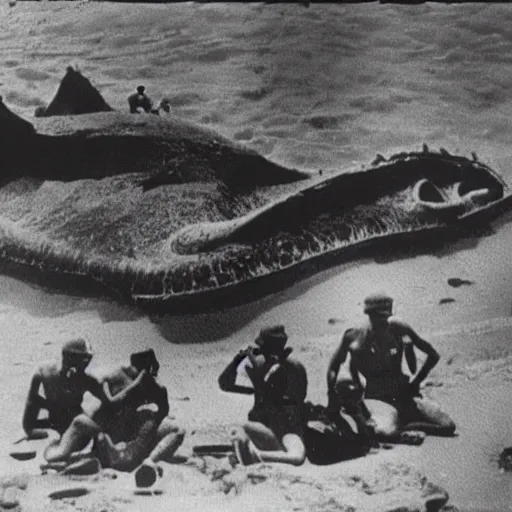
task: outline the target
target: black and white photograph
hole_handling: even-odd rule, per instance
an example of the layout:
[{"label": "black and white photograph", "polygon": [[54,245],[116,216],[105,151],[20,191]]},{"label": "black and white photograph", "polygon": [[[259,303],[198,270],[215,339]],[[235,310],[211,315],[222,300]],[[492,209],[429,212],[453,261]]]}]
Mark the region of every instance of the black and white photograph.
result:
[{"label": "black and white photograph", "polygon": [[393,1],[353,2],[196,2],[81,0],[0,0],[0,400],[0,511],[31,512],[505,512],[512,507],[512,9],[505,3]]}]

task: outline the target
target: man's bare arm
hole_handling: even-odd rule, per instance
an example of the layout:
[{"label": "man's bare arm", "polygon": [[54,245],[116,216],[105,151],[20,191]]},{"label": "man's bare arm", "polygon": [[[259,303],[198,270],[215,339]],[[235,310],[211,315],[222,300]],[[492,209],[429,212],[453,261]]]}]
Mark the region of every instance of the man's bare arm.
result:
[{"label": "man's bare arm", "polygon": [[148,375],[146,370],[142,370],[132,382],[114,395],[112,394],[108,380],[104,380],[101,384],[94,380],[95,384],[91,383],[91,387],[94,389],[89,389],[96,397],[100,399],[102,403],[113,405],[120,405],[125,400],[130,397],[131,393],[139,386],[144,378]]},{"label": "man's bare arm", "polygon": [[169,405],[168,392],[166,387],[157,384],[157,390],[155,399],[155,403],[158,408],[158,416],[162,419],[169,415],[170,409]]},{"label": "man's bare arm", "polygon": [[327,380],[328,394],[334,391],[339,371],[341,366],[346,360],[347,355],[349,350],[349,346],[352,338],[348,335],[348,331],[345,331],[342,339],[339,345],[331,358],[328,368],[327,375]]},{"label": "man's bare arm", "polygon": [[349,365],[350,374],[352,379],[354,383],[357,387],[362,388],[364,387],[360,379],[360,374],[356,359],[352,353],[351,355]]},{"label": "man's bare arm", "polygon": [[22,423],[23,429],[29,438],[32,437],[38,437],[40,434],[40,429],[50,428],[50,423],[48,419],[38,419],[38,416],[41,409],[45,408],[46,402],[39,394],[39,389],[42,382],[41,374],[35,373],[31,381],[28,395],[26,400]]},{"label": "man's bare arm", "polygon": [[406,362],[410,372],[414,375],[417,371],[417,360],[416,355],[414,351],[414,346],[412,342],[406,341],[404,343],[404,353]]},{"label": "man's bare arm", "polygon": [[419,336],[411,327],[407,325],[407,335],[411,338],[413,345],[426,354],[427,358],[417,374],[412,379],[410,384],[413,391],[418,391],[421,384],[438,362],[440,358],[439,354],[431,344]]},{"label": "man's bare arm", "polygon": [[248,354],[249,349],[245,349],[240,351],[227,366],[218,378],[218,383],[221,390],[228,392],[233,392],[243,394],[254,394],[254,388],[246,386],[243,386],[236,384],[237,370],[239,365]]}]

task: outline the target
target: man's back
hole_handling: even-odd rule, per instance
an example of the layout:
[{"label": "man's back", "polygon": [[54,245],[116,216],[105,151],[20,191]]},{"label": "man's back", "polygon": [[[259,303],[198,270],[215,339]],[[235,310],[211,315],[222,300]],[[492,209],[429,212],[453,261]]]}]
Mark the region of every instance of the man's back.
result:
[{"label": "man's back", "polygon": [[128,101],[130,108],[131,113],[136,113],[138,110],[138,108],[142,108],[145,112],[149,112],[152,107],[152,102],[149,97],[142,93],[135,93],[129,96]]},{"label": "man's back", "polygon": [[305,368],[300,362],[292,358],[288,358],[280,363],[275,373],[269,376],[267,383],[269,392],[275,396],[291,402],[297,405],[302,404],[305,400],[307,392],[307,376]]},{"label": "man's back", "polygon": [[255,403],[259,406],[273,407],[285,404],[292,405],[299,405],[303,403],[306,397],[307,391],[307,375],[304,366],[298,361],[292,358],[287,357],[273,363],[265,360],[263,356],[253,357],[253,366],[246,367],[248,375],[253,383],[255,392]]}]

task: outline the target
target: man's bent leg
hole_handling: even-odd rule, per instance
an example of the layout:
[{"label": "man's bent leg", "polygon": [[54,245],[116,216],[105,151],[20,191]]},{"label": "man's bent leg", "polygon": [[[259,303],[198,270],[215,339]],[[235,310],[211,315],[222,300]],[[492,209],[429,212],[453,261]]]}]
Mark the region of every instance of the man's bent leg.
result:
[{"label": "man's bent leg", "polygon": [[402,430],[413,430],[422,431],[430,435],[447,436],[449,437],[455,435],[456,426],[452,419],[446,413],[442,411],[439,405],[432,401],[424,398],[420,399],[414,399],[415,405],[415,409],[414,413],[404,426]]},{"label": "man's bent leg", "polygon": [[174,454],[183,442],[185,435],[185,430],[174,425],[172,423],[170,419],[166,417],[162,421],[159,426],[156,435],[158,442],[148,457],[154,462],[163,461],[169,462],[172,458]]},{"label": "man's bent leg", "polygon": [[98,435],[97,442],[97,447],[98,455],[103,466],[107,467],[111,467],[117,470],[130,472],[142,463],[146,459],[157,442],[157,437],[158,421],[155,414],[150,411],[140,411],[137,415],[136,436],[134,439],[117,444],[114,444],[109,434],[103,432]]},{"label": "man's bent leg", "polygon": [[258,449],[263,450],[275,451],[278,450],[283,450],[283,446],[277,438],[272,430],[260,422],[248,421],[243,427],[245,433]]},{"label": "man's bent leg", "polygon": [[45,459],[49,462],[56,462],[65,460],[69,458],[73,452],[83,449],[91,439],[94,436],[99,432],[99,426],[90,418],[86,414],[82,413],[75,418],[59,440],[54,441],[45,449],[44,454]]},{"label": "man's bent leg", "polygon": [[393,441],[398,437],[400,432],[399,417],[397,409],[391,405],[383,401],[374,399],[365,399],[364,402],[371,415],[371,419],[374,423],[373,427],[376,435],[379,440],[388,441]]},{"label": "man's bent leg", "polygon": [[137,469],[135,472],[135,480],[137,487],[149,487],[153,485],[159,476],[163,475],[163,469],[157,465],[157,461],[163,461],[170,462],[174,454],[183,442],[185,434],[184,430],[172,424],[171,420],[167,417],[163,419],[158,428],[154,439],[159,441],[149,455]]},{"label": "man's bent leg", "polygon": [[238,448],[242,458],[241,462],[247,464],[255,462],[278,462],[296,465],[300,465],[305,461],[306,455],[305,445],[300,435],[292,432],[285,433],[281,442],[272,430],[259,422],[249,422],[244,425],[244,429],[246,436],[245,440],[241,435],[234,435],[233,439]]}]

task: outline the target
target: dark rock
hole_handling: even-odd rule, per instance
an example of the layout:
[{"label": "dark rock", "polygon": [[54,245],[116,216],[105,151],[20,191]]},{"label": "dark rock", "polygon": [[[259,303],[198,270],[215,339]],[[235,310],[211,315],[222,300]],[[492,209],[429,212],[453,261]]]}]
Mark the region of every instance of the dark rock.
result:
[{"label": "dark rock", "polygon": [[430,483],[428,483],[424,489],[423,494],[426,499],[425,504],[426,512],[439,512],[442,508],[448,501],[449,497],[448,493],[442,488],[440,486]]},{"label": "dark rock", "polygon": [[114,111],[105,101],[97,89],[78,71],[69,66],[64,77],[61,82],[55,97],[49,105],[44,111],[38,110],[38,117],[44,117],[70,115],[78,115],[90,113]]},{"label": "dark rock", "polygon": [[505,471],[510,472],[508,471],[512,471],[512,447],[506,447],[501,453],[499,459],[499,467]]},{"label": "dark rock", "polygon": [[151,466],[146,464],[143,464],[136,470],[135,475],[135,483],[138,488],[146,488],[151,487],[155,483],[157,479],[159,474],[156,467]]},{"label": "dark rock", "polygon": [[0,506],[4,509],[11,509],[17,507],[19,504],[19,498],[18,500],[19,491],[18,487],[12,486],[6,488],[0,501]]},{"label": "dark rock", "polygon": [[474,284],[474,282],[469,280],[458,278],[449,278],[447,281],[450,286],[455,287],[459,287],[463,285],[470,285]]},{"label": "dark rock", "polygon": [[6,107],[1,96],[0,97],[0,135],[4,144],[6,143],[6,139],[10,140],[25,139],[34,135],[37,132],[32,124],[18,116]]},{"label": "dark rock", "polygon": [[386,161],[385,157],[381,154],[377,154],[375,159],[372,161],[372,165],[378,165],[378,164]]},{"label": "dark rock", "polygon": [[444,298],[440,299],[439,303],[440,305],[444,304],[451,303],[455,302],[455,299],[448,297],[446,298]]}]

